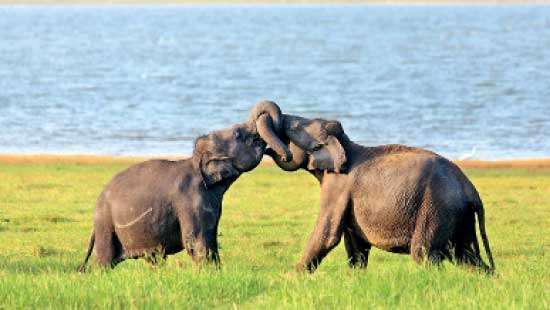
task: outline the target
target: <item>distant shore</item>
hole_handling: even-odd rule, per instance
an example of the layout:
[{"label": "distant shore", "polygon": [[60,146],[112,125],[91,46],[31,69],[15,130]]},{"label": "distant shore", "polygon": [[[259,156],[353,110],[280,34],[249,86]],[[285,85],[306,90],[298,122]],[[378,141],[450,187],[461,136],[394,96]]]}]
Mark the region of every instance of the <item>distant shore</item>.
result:
[{"label": "distant shore", "polygon": [[[160,158],[174,160],[187,158],[184,156],[164,156],[160,155],[156,156],[117,156],[95,155],[29,155],[7,154],[0,154],[0,164],[64,164],[68,163],[79,164],[130,164],[139,162],[154,158]],[[502,168],[539,169],[550,169],[550,158],[536,158],[532,159],[495,160],[458,160],[453,162],[463,168],[487,169]],[[264,156],[263,165],[272,165],[273,163],[270,158]]]},{"label": "distant shore", "polygon": [[76,0],[74,1],[68,0],[0,0],[0,5],[61,5],[65,6],[74,5],[257,5],[328,5],[333,4],[366,5],[525,5],[550,4],[550,0],[530,0],[526,1],[518,0],[163,0],[159,1],[151,0]]}]

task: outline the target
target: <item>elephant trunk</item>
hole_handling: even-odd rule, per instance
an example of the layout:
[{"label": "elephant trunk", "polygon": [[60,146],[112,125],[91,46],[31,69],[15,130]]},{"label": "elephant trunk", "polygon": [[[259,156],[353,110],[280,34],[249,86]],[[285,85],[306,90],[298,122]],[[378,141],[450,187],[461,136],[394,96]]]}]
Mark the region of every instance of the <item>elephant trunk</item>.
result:
[{"label": "elephant trunk", "polygon": [[292,159],[288,161],[282,161],[278,154],[270,154],[277,165],[282,169],[286,171],[295,171],[302,167],[304,163],[306,158],[306,154],[304,150],[295,144],[291,142],[289,144],[289,149],[292,154]]},{"label": "elephant trunk", "polygon": [[283,116],[280,109],[277,104],[271,101],[264,100],[257,103],[251,111],[248,123],[251,128],[258,133],[263,140],[271,147],[284,162],[292,160],[292,154],[287,147],[281,140],[278,135],[280,135],[283,131]]}]

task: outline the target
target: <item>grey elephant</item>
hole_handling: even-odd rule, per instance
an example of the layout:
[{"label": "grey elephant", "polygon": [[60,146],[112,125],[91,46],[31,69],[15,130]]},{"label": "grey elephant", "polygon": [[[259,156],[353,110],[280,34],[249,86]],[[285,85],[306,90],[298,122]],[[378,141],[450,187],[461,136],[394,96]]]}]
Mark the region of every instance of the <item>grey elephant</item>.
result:
[{"label": "grey elephant", "polygon": [[[257,105],[255,110],[257,121],[233,126],[232,128],[212,132],[196,139],[192,157],[188,159],[178,161],[156,160],[147,161],[133,166],[115,176],[108,184],[98,198],[94,217],[93,230],[87,254],[78,270],[83,272],[95,245],[95,253],[100,266],[114,266],[125,259],[145,257],[154,263],[158,257],[176,253],[184,249],[197,262],[210,262],[219,263],[217,232],[222,209],[222,198],[232,183],[243,173],[255,168],[261,161],[266,145],[259,135],[269,134],[268,140],[281,129],[281,111],[263,102]],[[289,153],[280,153],[280,157],[285,158]],[[262,105],[272,109],[262,110]]]},{"label": "grey elephant", "polygon": [[[320,119],[309,119],[291,115],[283,114],[283,134],[279,136],[279,141],[266,141],[270,145],[277,145],[277,151],[265,150],[283,170],[290,171],[301,169],[307,170],[319,180],[321,187],[320,210],[314,230],[310,237],[303,256],[297,266],[298,270],[314,271],[323,259],[339,242],[343,234],[350,266],[363,268],[367,266],[371,246],[390,252],[410,254],[416,262],[430,261],[437,264],[444,259],[453,260],[453,255],[457,263],[471,265],[490,272],[495,268],[485,229],[483,204],[474,186],[456,165],[439,155],[423,149],[399,145],[389,145],[366,147],[352,142],[344,132],[339,122]],[[476,235],[474,214],[478,215],[480,233],[490,264],[490,268],[482,261]],[[293,155],[290,161],[284,160],[278,155],[286,152],[285,147]]]}]

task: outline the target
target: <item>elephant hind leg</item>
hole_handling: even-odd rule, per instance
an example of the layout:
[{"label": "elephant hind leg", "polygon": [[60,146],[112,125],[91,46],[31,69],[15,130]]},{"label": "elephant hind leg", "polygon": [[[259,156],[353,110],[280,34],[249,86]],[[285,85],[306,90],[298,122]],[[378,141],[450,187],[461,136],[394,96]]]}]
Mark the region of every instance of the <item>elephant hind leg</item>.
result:
[{"label": "elephant hind leg", "polygon": [[96,243],[95,252],[99,266],[104,267],[110,266],[114,256],[113,238],[113,231],[96,231]]},{"label": "elephant hind leg", "polygon": [[455,256],[457,264],[462,265],[460,264],[468,265],[483,269],[489,268],[483,262],[481,258],[480,251],[475,228],[475,215],[473,211],[467,210],[462,219],[461,225],[457,225],[457,229],[455,233],[454,243],[455,245]]},{"label": "elephant hind leg", "polygon": [[371,244],[365,241],[348,228],[344,230],[344,241],[346,250],[348,257],[348,263],[351,268],[359,268],[363,269],[367,267],[369,254],[371,248]]},{"label": "elephant hind leg", "polygon": [[434,205],[434,202],[430,199],[425,199],[421,207],[417,216],[415,228],[411,241],[410,250],[413,260],[420,264],[426,261],[436,265],[447,259],[452,261],[452,257],[450,252],[452,236],[456,224],[454,219],[454,215],[449,213],[448,209],[443,206],[439,207]]},{"label": "elephant hind leg", "polygon": [[114,266],[124,260],[123,253],[123,248],[118,237],[117,237],[111,218],[110,206],[103,194],[99,197],[94,218],[95,251],[98,265],[102,267],[109,267],[114,268]]},{"label": "elephant hind leg", "polygon": [[122,246],[118,238],[115,233],[112,229],[101,229],[96,235],[96,248],[95,248],[98,264],[102,267],[109,267],[114,268],[116,265],[124,260]]}]

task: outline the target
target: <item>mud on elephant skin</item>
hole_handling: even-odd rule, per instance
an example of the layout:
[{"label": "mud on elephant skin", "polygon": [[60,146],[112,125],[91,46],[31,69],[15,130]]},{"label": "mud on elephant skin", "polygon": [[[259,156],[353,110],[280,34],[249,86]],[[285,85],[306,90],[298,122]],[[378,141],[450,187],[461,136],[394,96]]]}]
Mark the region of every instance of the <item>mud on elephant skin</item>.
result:
[{"label": "mud on elephant skin", "polygon": [[[280,153],[269,149],[265,150],[283,170],[290,171],[304,169],[310,172],[319,180],[321,187],[321,205],[316,224],[297,269],[313,272],[325,257],[340,241],[343,234],[350,267],[367,267],[369,252],[372,246],[389,252],[410,254],[417,263],[425,261],[437,263],[445,259],[477,267],[490,272],[494,270],[494,264],[485,229],[483,204],[473,184],[455,164],[437,154],[423,149],[399,145],[387,145],[367,147],[356,144],[349,139],[339,122],[320,119],[309,119],[297,116],[283,114],[282,134],[278,136],[279,142],[288,148],[293,155],[290,161],[281,160]],[[480,234],[491,266],[486,266],[481,257],[475,227],[475,213],[478,217]]]},{"label": "mud on elephant skin", "polygon": [[[184,249],[197,262],[210,262],[219,263],[217,232],[222,209],[223,195],[234,181],[243,173],[255,168],[261,161],[267,144],[260,137],[261,133],[280,131],[272,125],[280,123],[280,111],[257,111],[263,116],[255,123],[239,124],[227,129],[215,131],[196,139],[192,158],[178,161],[153,160],[137,164],[118,174],[108,183],[98,199],[94,216],[93,230],[87,254],[78,270],[83,272],[95,245],[95,253],[99,266],[112,267],[126,259],[131,258],[147,257],[153,263],[160,257],[179,252]],[[286,156],[283,149],[280,157]]]}]

